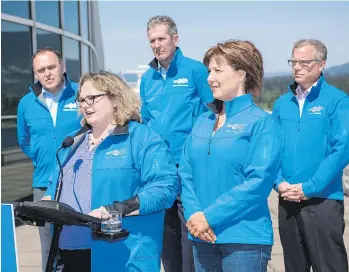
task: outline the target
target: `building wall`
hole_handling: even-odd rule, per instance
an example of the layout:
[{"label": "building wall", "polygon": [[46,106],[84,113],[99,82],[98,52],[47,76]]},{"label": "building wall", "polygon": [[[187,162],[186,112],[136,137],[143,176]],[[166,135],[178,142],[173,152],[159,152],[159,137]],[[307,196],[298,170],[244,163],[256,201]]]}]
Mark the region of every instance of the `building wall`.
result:
[{"label": "building wall", "polygon": [[47,46],[52,47],[61,52],[66,64],[68,76],[74,81],[78,81],[81,75],[89,71],[97,71],[104,68],[104,59],[97,2],[83,1],[1,1],[1,88],[2,132],[1,142],[2,150],[17,147],[16,124],[17,103],[28,91],[28,86],[35,82],[31,64],[31,57],[36,50]]}]

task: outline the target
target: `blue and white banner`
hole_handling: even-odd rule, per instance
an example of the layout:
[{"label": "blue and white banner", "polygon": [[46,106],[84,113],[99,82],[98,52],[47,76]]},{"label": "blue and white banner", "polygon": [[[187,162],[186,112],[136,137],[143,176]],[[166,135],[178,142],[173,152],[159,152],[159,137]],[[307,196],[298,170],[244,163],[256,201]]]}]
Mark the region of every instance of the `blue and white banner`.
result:
[{"label": "blue and white banner", "polygon": [[16,241],[15,224],[14,217],[13,205],[9,204],[1,204],[1,271],[8,272],[18,272],[17,250]]}]

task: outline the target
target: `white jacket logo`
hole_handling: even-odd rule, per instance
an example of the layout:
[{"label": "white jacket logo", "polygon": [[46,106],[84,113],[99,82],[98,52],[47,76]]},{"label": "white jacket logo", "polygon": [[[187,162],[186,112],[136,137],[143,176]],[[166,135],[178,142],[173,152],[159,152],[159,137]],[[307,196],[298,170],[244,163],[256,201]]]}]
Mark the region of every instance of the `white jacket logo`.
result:
[{"label": "white jacket logo", "polygon": [[76,103],[71,103],[64,105],[64,107],[63,111],[75,111],[79,108],[78,107]]},{"label": "white jacket logo", "polygon": [[173,83],[173,87],[183,87],[188,86],[188,79],[186,78],[179,78],[181,79],[174,80]]},{"label": "white jacket logo", "polygon": [[126,152],[127,153],[125,148],[122,148],[119,150],[116,149],[111,151],[106,152],[106,158],[112,158],[116,157],[123,158],[126,156]]},{"label": "white jacket logo", "polygon": [[227,126],[225,127],[232,129],[230,130],[225,130],[228,132],[238,133],[243,131],[246,125],[244,124],[227,124]]},{"label": "white jacket logo", "polygon": [[319,115],[323,113],[321,112],[324,108],[321,106],[316,106],[314,107],[313,107],[308,110],[309,112],[309,114],[317,114]]}]

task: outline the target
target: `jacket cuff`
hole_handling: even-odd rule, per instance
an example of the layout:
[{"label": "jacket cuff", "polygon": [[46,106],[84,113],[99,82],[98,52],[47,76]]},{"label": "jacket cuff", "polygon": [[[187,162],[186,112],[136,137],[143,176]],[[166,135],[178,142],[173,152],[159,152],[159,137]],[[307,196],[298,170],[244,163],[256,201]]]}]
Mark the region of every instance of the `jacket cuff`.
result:
[{"label": "jacket cuff", "polygon": [[55,200],[54,199],[53,193],[52,186],[49,186],[45,192],[43,196],[43,197],[48,196],[52,197],[51,198],[51,200]]},{"label": "jacket cuff", "polygon": [[139,201],[139,214],[142,215],[149,213],[151,210],[151,206],[150,208],[148,204],[149,202],[149,197],[147,193],[145,192],[141,192],[137,194]]},{"label": "jacket cuff", "polygon": [[205,209],[204,212],[204,214],[208,223],[211,228],[212,228],[216,227],[219,223],[217,219],[218,219],[218,216],[216,215],[215,214],[212,210],[211,208],[211,210]]},{"label": "jacket cuff", "polygon": [[114,205],[112,204],[104,206],[108,212],[113,212],[118,211]]},{"label": "jacket cuff", "polygon": [[114,201],[113,204],[107,205],[103,207],[107,208],[105,209],[110,212],[117,211],[121,212],[123,216],[130,214],[130,213],[139,209],[139,201],[138,196],[135,196],[122,202]]},{"label": "jacket cuff", "polygon": [[302,189],[305,196],[306,197],[308,198],[313,197],[316,192],[316,187],[313,181],[310,179],[309,181],[302,183]]},{"label": "jacket cuff", "polygon": [[279,193],[278,188],[281,183],[285,181],[284,180],[280,180],[276,182],[273,186],[274,190],[278,193]]},{"label": "jacket cuff", "polygon": [[188,221],[190,217],[194,214],[198,212],[204,212],[200,209],[198,209],[192,208],[194,209],[189,209],[191,210],[184,209],[184,216],[186,221]]}]

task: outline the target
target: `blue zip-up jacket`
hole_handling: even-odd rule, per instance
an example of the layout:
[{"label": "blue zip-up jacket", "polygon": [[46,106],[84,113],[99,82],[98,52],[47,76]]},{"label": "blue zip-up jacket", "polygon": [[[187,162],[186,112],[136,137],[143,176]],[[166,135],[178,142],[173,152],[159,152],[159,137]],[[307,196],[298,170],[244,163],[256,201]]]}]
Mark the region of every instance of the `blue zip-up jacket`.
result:
[{"label": "blue zip-up jacket", "polygon": [[[123,201],[137,195],[140,203],[139,216],[123,217],[122,228],[130,231],[128,238],[117,242],[93,241],[91,246],[92,250],[92,271],[132,271],[147,271],[151,272],[160,270],[160,258],[162,247],[165,209],[172,206],[178,192],[178,178],[176,166],[167,146],[160,136],[144,125],[131,120],[125,127],[118,127],[96,148],[92,163],[91,210],[111,204],[115,201]],[[60,156],[63,166],[68,162],[69,156],[83,140],[83,134],[79,133],[74,140],[74,146],[61,152]],[[53,200],[58,180],[59,168],[54,175],[54,181],[47,190],[46,195],[50,195]]]},{"label": "blue zip-up jacket", "polygon": [[[214,113],[208,112],[200,116],[194,126],[191,134],[184,145],[179,171],[182,184],[182,198],[185,216],[187,220],[196,212],[203,211],[208,223],[212,228],[217,237],[217,244],[232,243],[273,245],[273,230],[267,200],[278,172],[283,142],[282,130],[277,122],[267,113],[255,105],[250,94],[247,94],[225,102],[226,120],[225,124],[212,136],[213,129],[217,118]],[[189,234],[190,239],[201,242],[203,241],[195,238]]]},{"label": "blue zip-up jacket", "polygon": [[19,102],[17,116],[17,133],[19,146],[22,150],[32,161],[34,169],[33,176],[33,188],[46,188],[52,173],[54,171],[56,159],[55,155],[57,150],[61,145],[66,136],[81,127],[80,122],[81,119],[78,114],[78,107],[75,101],[78,88],[78,84],[69,80],[65,73],[66,86],[60,99],[58,104],[57,113],[56,126],[54,126],[52,118],[42,93],[42,86],[39,82],[29,87],[29,93],[24,96]]},{"label": "blue zip-up jacket", "polygon": [[274,105],[273,114],[281,125],[286,138],[284,151],[282,155],[281,171],[274,188],[277,189],[278,185],[284,180],[292,184],[298,183],[302,183],[303,191],[306,196],[339,200],[343,200],[343,195],[342,180],[343,170],[349,162],[349,96],[342,91],[328,84],[322,75],[318,81],[317,85],[313,86],[305,101],[301,117],[298,103],[295,91],[297,87],[296,83],[288,86],[289,92],[284,95],[277,100]]},{"label": "blue zip-up jacket", "polygon": [[213,99],[211,90],[207,82],[208,73],[207,69],[201,62],[185,57],[178,47],[166,74],[165,80],[158,69],[158,61],[155,59],[149,64],[150,68],[145,73],[142,78],[140,88],[140,94],[142,102],[141,113],[143,122],[162,136],[170,146],[170,151],[178,165],[180,158],[183,145],[192,128],[195,121],[200,114],[208,110],[204,103],[211,102]]}]

